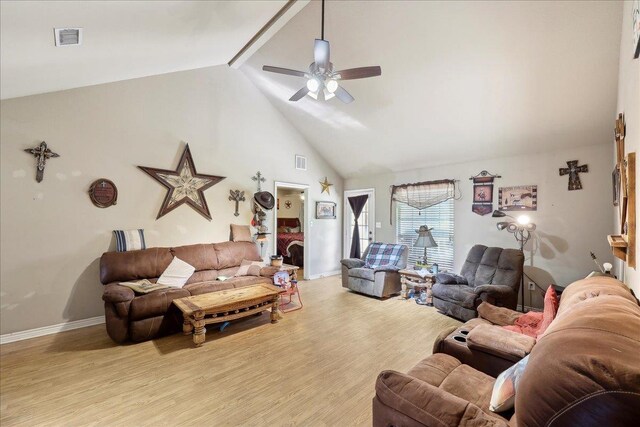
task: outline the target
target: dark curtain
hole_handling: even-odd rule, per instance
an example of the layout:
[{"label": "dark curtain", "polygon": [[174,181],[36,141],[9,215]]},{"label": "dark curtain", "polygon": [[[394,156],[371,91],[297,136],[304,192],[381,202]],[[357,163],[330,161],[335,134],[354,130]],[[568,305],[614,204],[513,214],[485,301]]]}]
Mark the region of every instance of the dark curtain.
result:
[{"label": "dark curtain", "polygon": [[361,254],[358,220],[366,203],[368,199],[368,195],[361,195],[359,196],[349,197],[348,200],[354,215],[355,223],[352,238],[350,253],[350,258],[360,258]]}]

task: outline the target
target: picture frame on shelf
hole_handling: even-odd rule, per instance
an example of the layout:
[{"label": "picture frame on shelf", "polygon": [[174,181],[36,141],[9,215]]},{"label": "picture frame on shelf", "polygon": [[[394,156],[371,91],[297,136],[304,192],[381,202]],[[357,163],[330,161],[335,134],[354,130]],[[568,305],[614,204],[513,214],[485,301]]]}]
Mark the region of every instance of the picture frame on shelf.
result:
[{"label": "picture frame on shelf", "polygon": [[336,219],[336,202],[317,201],[316,204],[316,219]]},{"label": "picture frame on shelf", "polygon": [[634,51],[633,56],[634,59],[638,59],[640,56],[640,0],[635,0],[632,5],[632,12],[633,34],[633,47]]}]

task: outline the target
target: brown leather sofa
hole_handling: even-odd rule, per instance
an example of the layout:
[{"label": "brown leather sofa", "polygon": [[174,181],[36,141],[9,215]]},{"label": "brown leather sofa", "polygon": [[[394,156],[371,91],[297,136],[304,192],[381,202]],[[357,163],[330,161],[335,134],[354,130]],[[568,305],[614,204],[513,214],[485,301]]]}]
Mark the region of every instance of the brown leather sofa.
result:
[{"label": "brown leather sofa", "polygon": [[495,414],[488,409],[495,378],[462,363],[450,354],[438,353],[425,358],[405,374],[394,371],[384,371],[378,376],[373,404],[373,427],[456,426],[574,426],[589,427],[637,425],[640,415],[640,306],[626,286],[613,278],[595,277],[574,282],[563,292],[557,316],[533,348],[516,393],[515,411]]},{"label": "brown leather sofa", "polygon": [[[227,289],[237,288],[262,283],[271,283],[275,269],[266,266],[260,271],[261,277],[251,276],[232,277],[237,271],[242,260],[261,261],[256,244],[249,242],[223,242],[212,244],[199,244],[169,248],[153,248],[142,250],[123,252],[108,252],[103,254],[100,261],[100,280],[104,285],[103,299],[105,303],[105,312],[107,332],[114,341],[121,343],[130,340],[137,342],[149,340],[159,336],[180,331],[182,323],[182,318],[179,310],[171,304],[174,299]],[[174,256],[194,266],[196,270],[183,288],[172,288],[154,291],[147,294],[137,295],[130,288],[117,284],[120,282],[145,279],[155,282],[172,260]],[[232,278],[223,281],[216,280],[218,276],[227,276]]]}]

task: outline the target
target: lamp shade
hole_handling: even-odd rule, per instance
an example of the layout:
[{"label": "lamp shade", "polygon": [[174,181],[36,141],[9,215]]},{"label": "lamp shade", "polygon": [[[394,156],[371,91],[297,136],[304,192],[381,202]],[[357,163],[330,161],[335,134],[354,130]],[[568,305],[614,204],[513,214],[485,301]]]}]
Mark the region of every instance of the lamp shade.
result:
[{"label": "lamp shade", "polygon": [[503,217],[507,216],[507,214],[503,212],[498,210],[494,210],[492,214],[492,217]]},{"label": "lamp shade", "polygon": [[433,237],[431,233],[431,229],[426,226],[420,226],[420,229],[415,231],[419,234],[414,244],[415,247],[423,247],[425,248],[436,247],[438,246]]}]

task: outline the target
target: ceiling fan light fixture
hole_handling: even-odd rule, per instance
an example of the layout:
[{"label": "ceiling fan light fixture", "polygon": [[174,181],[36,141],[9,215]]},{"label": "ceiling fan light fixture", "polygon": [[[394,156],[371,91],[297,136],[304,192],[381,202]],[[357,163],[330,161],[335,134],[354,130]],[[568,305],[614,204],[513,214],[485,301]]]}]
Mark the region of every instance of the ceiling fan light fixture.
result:
[{"label": "ceiling fan light fixture", "polygon": [[310,92],[317,92],[320,86],[320,84],[317,79],[313,78],[312,78],[308,80],[306,85]]},{"label": "ceiling fan light fixture", "polygon": [[326,87],[329,93],[330,92],[332,94],[336,91],[338,87],[338,83],[336,80],[332,79],[331,79],[326,83]]},{"label": "ceiling fan light fixture", "polygon": [[336,96],[335,95],[335,94],[331,92],[327,89],[325,87],[324,92],[325,101],[326,100],[328,100]]}]

